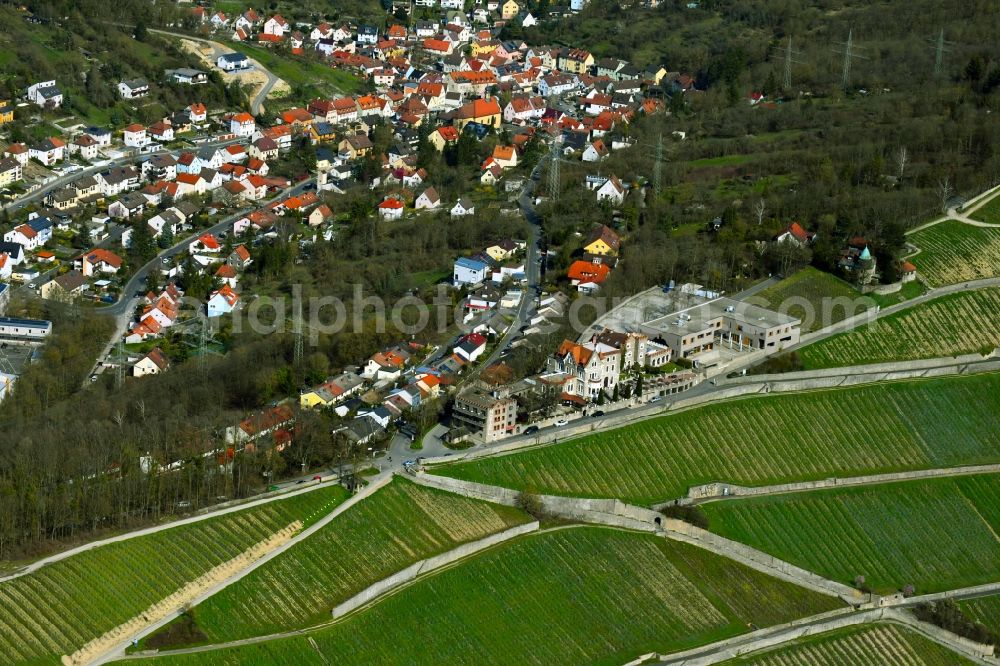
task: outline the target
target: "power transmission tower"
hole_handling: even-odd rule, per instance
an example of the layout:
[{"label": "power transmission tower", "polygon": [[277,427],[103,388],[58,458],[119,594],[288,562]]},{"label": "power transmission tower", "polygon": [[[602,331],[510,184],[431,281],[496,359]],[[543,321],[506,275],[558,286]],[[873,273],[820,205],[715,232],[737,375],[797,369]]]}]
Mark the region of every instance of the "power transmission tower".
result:
[{"label": "power transmission tower", "polygon": [[198,364],[200,368],[204,368],[209,354],[220,354],[215,347],[222,344],[214,338],[210,320],[206,317],[199,314],[187,322],[187,327],[185,331],[185,344],[194,350],[198,357]]},{"label": "power transmission tower", "polygon": [[842,87],[845,92],[848,90],[850,79],[850,73],[852,60],[856,58],[861,59],[868,59],[867,57],[856,52],[864,49],[854,44],[852,28],[849,32],[847,41],[843,43],[841,49],[834,49],[834,52],[839,53],[843,55],[842,77]]},{"label": "power transmission tower", "polygon": [[562,142],[562,138],[560,134],[552,140],[550,151],[549,162],[548,186],[550,199],[554,202],[557,201],[560,193],[560,146]]},{"label": "power transmission tower", "polygon": [[293,354],[293,362],[296,367],[301,365],[303,358],[304,351],[303,330],[301,316],[296,316],[293,320],[292,324],[293,328],[294,343]]},{"label": "power transmission tower", "polygon": [[954,43],[944,39],[944,29],[941,28],[937,39],[933,47],[935,51],[935,59],[933,75],[935,79],[939,79],[943,70],[944,55],[951,52]]},{"label": "power transmission tower", "polygon": [[656,156],[654,161],[653,180],[654,195],[658,199],[661,193],[662,179],[663,142],[662,131],[658,136]]},{"label": "power transmission tower", "polygon": [[788,92],[792,86],[792,64],[805,64],[801,58],[802,54],[800,51],[793,49],[791,36],[789,35],[784,57],[783,78],[783,91]]}]

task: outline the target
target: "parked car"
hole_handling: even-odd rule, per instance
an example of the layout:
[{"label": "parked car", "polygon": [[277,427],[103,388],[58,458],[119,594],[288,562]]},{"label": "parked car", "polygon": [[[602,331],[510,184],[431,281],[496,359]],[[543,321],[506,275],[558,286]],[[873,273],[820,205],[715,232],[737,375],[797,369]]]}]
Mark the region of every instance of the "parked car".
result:
[{"label": "parked car", "polygon": [[568,425],[568,420],[564,418],[559,418],[561,419],[556,420],[554,424],[556,427],[560,427]]},{"label": "parked car", "polygon": [[662,396],[657,395],[655,396],[653,396],[649,401],[650,403],[654,403],[659,401],[661,397]]},{"label": "parked car", "polygon": [[591,414],[591,417],[600,417],[605,415],[605,412],[602,410],[597,410]]},{"label": "parked car", "polygon": [[523,432],[523,434],[528,435],[536,433],[539,431],[539,427],[535,425],[534,425],[527,427]]}]

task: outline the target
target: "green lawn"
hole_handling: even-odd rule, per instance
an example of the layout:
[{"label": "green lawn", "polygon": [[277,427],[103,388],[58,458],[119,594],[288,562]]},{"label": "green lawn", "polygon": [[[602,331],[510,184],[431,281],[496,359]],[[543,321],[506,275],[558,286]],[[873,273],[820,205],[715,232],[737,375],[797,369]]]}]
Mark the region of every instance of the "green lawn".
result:
[{"label": "green lawn", "polygon": [[956,221],[948,220],[909,235],[907,240],[921,250],[909,259],[917,268],[918,276],[923,276],[933,287],[961,283],[973,280],[1000,276],[1000,227],[996,229],[976,227]]},{"label": "green lawn", "polygon": [[875,293],[865,294],[881,307],[884,308],[913,299],[923,294],[928,290],[925,284],[918,280],[914,280],[903,285],[899,291],[894,293],[881,295]]},{"label": "green lawn", "polygon": [[[760,628],[837,608],[841,602],[769,577],[698,548],[649,535],[595,527],[576,527],[522,537],[425,578],[335,625],[300,637],[155,660],[183,664],[285,664],[318,662],[319,653],[335,664],[598,664],[620,664],[643,653],[684,649],[746,632],[750,622]],[[311,639],[319,652],[308,650]]]},{"label": "green lawn", "polygon": [[725,662],[726,666],[746,665],[759,666],[870,666],[877,663],[886,666],[951,666],[972,663],[957,653],[910,630],[891,624],[874,625],[853,627],[822,634],[768,650]]},{"label": "green lawn", "polygon": [[1000,636],[1000,594],[984,597],[967,601],[959,602],[959,606],[965,616],[983,625],[995,635]]},{"label": "green lawn", "polygon": [[92,639],[132,618],[214,567],[233,558],[298,519],[309,525],[346,498],[346,491],[336,485],[260,506],[96,548],[46,566],[33,573],[0,584],[0,653],[7,663],[38,661],[55,662],[62,654],[70,654]]},{"label": "green lawn", "polygon": [[951,294],[877,320],[870,325],[839,334],[807,346],[797,352],[806,369],[811,369],[962,355],[980,352],[990,352],[1000,344],[1000,288],[980,291]]},{"label": "green lawn", "polygon": [[849,284],[832,275],[808,266],[758,294],[747,301],[802,319],[802,332],[811,332],[838,322],[854,314],[858,314],[875,305]]},{"label": "green lawn", "polygon": [[362,87],[362,81],[355,75],[345,70],[332,67],[315,59],[295,56],[284,56],[271,49],[235,42],[225,42],[227,46],[256,60],[278,77],[286,81],[291,87],[316,88],[330,94],[347,95],[357,93]]},{"label": "green lawn", "polygon": [[966,377],[890,383],[806,393],[748,398],[698,408],[558,444],[498,457],[443,466],[434,471],[439,474],[513,488],[553,494],[589,497],[614,497],[643,505],[685,495],[689,486],[721,480],[744,485],[758,485],[821,478],[1000,461],[1000,373]]},{"label": "green lawn", "polygon": [[973,213],[970,217],[973,219],[992,224],[1000,224],[1000,195],[994,195],[989,201]]},{"label": "green lawn", "polygon": [[857,575],[865,575],[868,586],[880,593],[892,593],[912,583],[919,595],[994,581],[1000,568],[1000,545],[995,532],[1000,529],[1000,475],[985,476],[927,480],[714,502],[702,506],[709,519],[710,529],[728,538],[745,543],[828,578],[850,585]]},{"label": "green lawn", "polygon": [[529,521],[527,514],[513,508],[483,502],[423,487],[398,477],[391,484],[339,516],[317,533],[196,607],[192,612],[198,626],[212,642],[273,633],[329,620],[331,608],[372,584],[422,559],[451,549],[461,543],[472,541]]}]

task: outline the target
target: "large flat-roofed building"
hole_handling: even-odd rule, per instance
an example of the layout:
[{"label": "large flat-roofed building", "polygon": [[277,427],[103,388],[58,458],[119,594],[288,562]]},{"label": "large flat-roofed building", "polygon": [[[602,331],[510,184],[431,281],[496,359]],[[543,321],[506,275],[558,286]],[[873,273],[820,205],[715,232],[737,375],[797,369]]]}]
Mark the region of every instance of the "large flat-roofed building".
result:
[{"label": "large flat-roofed building", "polygon": [[660,339],[673,350],[677,358],[688,358],[713,350],[719,342],[734,348],[775,352],[799,342],[801,320],[784,314],[728,298],[717,298],[710,301],[689,307],[644,323],[640,328],[649,338]]},{"label": "large flat-roofed building", "polygon": [[516,400],[511,397],[499,397],[475,388],[456,397],[452,412],[453,418],[481,435],[485,441],[494,441],[512,433],[515,427],[517,408]]},{"label": "large flat-roofed building", "polygon": [[0,317],[0,339],[6,340],[37,341],[43,340],[51,333],[52,325],[50,321],[4,317]]}]

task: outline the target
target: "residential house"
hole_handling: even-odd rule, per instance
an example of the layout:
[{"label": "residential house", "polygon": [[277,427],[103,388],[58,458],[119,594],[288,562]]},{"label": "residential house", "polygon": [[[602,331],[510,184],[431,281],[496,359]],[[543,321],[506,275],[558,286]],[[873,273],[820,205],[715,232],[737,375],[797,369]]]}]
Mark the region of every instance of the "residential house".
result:
[{"label": "residential house", "polygon": [[239,305],[239,297],[230,286],[226,285],[218,290],[211,293],[208,299],[207,306],[207,316],[211,318],[221,316],[232,312]]},{"label": "residential house", "polygon": [[30,147],[28,153],[30,158],[37,160],[46,166],[52,166],[61,161],[65,158],[65,151],[66,145],[59,137],[48,137]]},{"label": "residential house", "polygon": [[607,201],[612,204],[617,205],[623,204],[626,192],[624,187],[616,176],[612,175],[603,182],[600,186],[596,188],[596,195],[597,201]]},{"label": "residential house", "polygon": [[790,243],[797,246],[804,246],[812,243],[816,235],[814,232],[808,232],[797,222],[793,222],[781,233],[775,237],[775,241],[779,243]]},{"label": "residential house", "polygon": [[586,147],[581,158],[585,162],[595,162],[602,161],[611,153],[601,139],[597,139]]},{"label": "residential house", "polygon": [[378,205],[378,213],[383,219],[390,220],[396,220],[402,217],[404,206],[403,202],[397,198],[393,197],[389,197]]},{"label": "residential house", "polygon": [[150,140],[147,132],[147,128],[138,123],[134,123],[124,128],[123,133],[124,137],[123,141],[126,146],[140,148],[149,144]]},{"label": "residential house", "polygon": [[90,161],[98,158],[99,145],[97,141],[87,134],[81,134],[72,141],[68,147],[71,154],[76,154],[82,159]]},{"label": "residential house", "polygon": [[602,283],[606,280],[611,271],[611,267],[604,263],[595,263],[591,261],[581,260],[577,260],[572,263],[567,271],[567,275],[572,285],[577,287],[579,292],[590,293],[597,291]]},{"label": "residential house", "polygon": [[434,187],[429,187],[415,200],[415,209],[419,210],[428,209],[437,209],[440,205],[440,198]]},{"label": "residential house", "polygon": [[165,355],[159,347],[155,347],[132,366],[132,376],[139,377],[158,374],[167,370],[169,366],[169,362]]},{"label": "residential house", "polygon": [[617,256],[620,248],[621,241],[619,235],[605,225],[601,225],[594,228],[584,244],[584,252],[591,255],[604,256]]},{"label": "residential house", "polygon": [[565,339],[555,354],[549,360],[548,371],[565,375],[562,385],[564,399],[576,401],[596,401],[602,392],[609,397],[619,380],[621,351],[609,345],[594,340],[581,344]]},{"label": "residential house", "polygon": [[18,160],[11,158],[0,159],[0,187],[5,187],[22,179],[22,165]]},{"label": "residential house", "polygon": [[487,338],[483,335],[479,333],[470,333],[459,338],[453,352],[467,363],[473,363],[485,352],[487,344]]},{"label": "residential house", "polygon": [[453,267],[453,278],[452,283],[454,287],[459,288],[466,285],[475,285],[480,283],[485,280],[490,270],[489,265],[485,262],[478,259],[466,257],[461,257],[455,260]]},{"label": "residential house", "polygon": [[136,99],[148,96],[150,90],[148,82],[144,79],[139,78],[135,79],[121,81],[118,85],[118,93],[124,99]]},{"label": "residential house", "polygon": [[255,120],[253,116],[246,112],[242,112],[232,116],[229,123],[230,131],[238,136],[247,137],[251,137],[254,133],[256,128],[255,124]]},{"label": "residential house", "polygon": [[474,389],[461,393],[456,397],[452,412],[453,419],[471,430],[488,443],[513,434],[516,426],[517,402],[513,397],[502,397],[497,393],[493,394]]},{"label": "residential house", "polygon": [[63,101],[63,95],[61,91],[57,86],[55,80],[49,80],[33,84],[26,89],[26,96],[28,101],[40,107],[51,109],[59,108]]},{"label": "residential house", "polygon": [[248,69],[252,67],[252,63],[247,56],[241,53],[230,53],[219,56],[216,62],[218,68],[227,72],[240,71]]},{"label": "residential house", "polygon": [[73,270],[56,277],[41,286],[40,291],[42,298],[65,302],[69,302],[76,298],[87,287],[87,280],[81,271]]},{"label": "residential house", "polygon": [[452,117],[455,127],[460,130],[470,123],[478,123],[489,127],[500,128],[502,115],[499,103],[496,98],[492,97],[488,99],[476,99],[463,105],[453,112]]},{"label": "residential house", "polygon": [[116,274],[123,264],[122,258],[110,251],[102,248],[96,248],[80,256],[80,261],[82,275],[89,277],[100,274]]},{"label": "residential house", "polygon": [[449,214],[454,217],[458,216],[473,215],[475,212],[475,207],[471,200],[465,197],[461,197],[452,208]]}]

